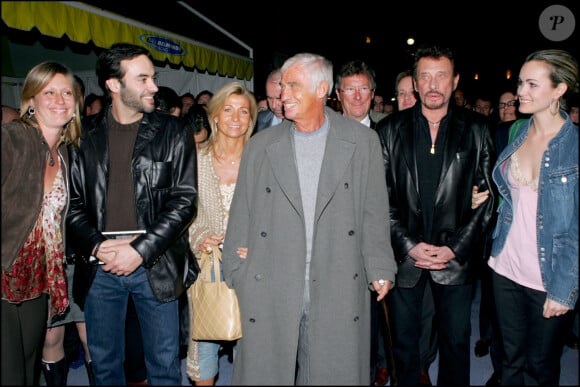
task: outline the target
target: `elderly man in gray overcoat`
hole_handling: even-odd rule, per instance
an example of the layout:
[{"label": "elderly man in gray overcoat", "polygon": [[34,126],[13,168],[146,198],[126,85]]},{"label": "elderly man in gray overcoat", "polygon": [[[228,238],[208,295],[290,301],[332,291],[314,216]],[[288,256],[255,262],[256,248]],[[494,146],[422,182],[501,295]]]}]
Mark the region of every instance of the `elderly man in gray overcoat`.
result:
[{"label": "elderly man in gray overcoat", "polygon": [[[223,272],[227,284],[236,290],[239,299],[242,318],[243,338],[239,340],[234,360],[232,385],[370,385],[370,290],[377,290],[377,299],[382,300],[394,285],[396,266],[390,241],[388,198],[379,138],[373,130],[326,107],[325,103],[333,84],[332,64],[323,57],[313,54],[297,54],[282,65],[282,98],[287,120],[254,136],[246,145],[231,206],[223,254]],[[240,247],[247,248],[247,254],[240,254]]]}]

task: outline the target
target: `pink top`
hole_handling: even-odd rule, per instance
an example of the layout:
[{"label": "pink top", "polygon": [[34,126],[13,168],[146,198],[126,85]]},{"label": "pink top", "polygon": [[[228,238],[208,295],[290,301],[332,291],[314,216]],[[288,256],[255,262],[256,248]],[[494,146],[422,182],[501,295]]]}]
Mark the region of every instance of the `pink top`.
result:
[{"label": "pink top", "polygon": [[540,291],[546,291],[543,285],[537,252],[536,219],[538,196],[537,192],[529,185],[518,181],[514,178],[512,168],[508,168],[508,182],[510,186],[513,203],[513,221],[503,249],[497,257],[491,256],[488,264],[495,272],[523,286]]}]

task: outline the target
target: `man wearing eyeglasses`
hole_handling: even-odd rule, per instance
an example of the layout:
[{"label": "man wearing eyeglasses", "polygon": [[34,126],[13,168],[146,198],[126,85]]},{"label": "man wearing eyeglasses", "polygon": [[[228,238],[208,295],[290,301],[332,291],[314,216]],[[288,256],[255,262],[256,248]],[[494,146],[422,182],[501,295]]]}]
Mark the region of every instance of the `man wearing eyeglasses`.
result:
[{"label": "man wearing eyeglasses", "polygon": [[498,105],[498,109],[500,121],[503,122],[512,121],[517,119],[517,101],[516,97],[514,93],[508,91],[501,94]]},{"label": "man wearing eyeglasses", "polygon": [[[375,130],[378,121],[387,115],[371,109],[371,102],[377,103],[376,97],[380,97],[381,108],[383,103],[383,96],[373,95],[376,87],[374,70],[361,60],[353,60],[342,65],[336,76],[335,87],[337,98],[342,104],[343,110],[343,115],[357,121]],[[388,369],[393,369],[393,363],[388,366],[387,360],[393,357],[386,354],[392,349],[385,342],[385,337],[390,334],[386,320],[387,316],[381,311],[381,305],[376,299],[376,292],[372,292],[371,297],[371,380],[374,380],[374,385],[385,385],[389,377]],[[371,113],[375,113],[375,117],[371,117]]]},{"label": "man wearing eyeglasses", "polygon": [[494,139],[497,155],[507,144],[509,128],[515,120],[519,118],[517,111],[517,97],[513,92],[507,91],[500,95],[499,100],[498,107],[499,121],[495,129]]},{"label": "man wearing eyeglasses", "polygon": [[374,111],[374,116],[370,117],[371,105],[376,87],[374,70],[369,67],[365,62],[359,60],[355,60],[344,64],[337,75],[335,84],[337,99],[341,102],[344,116],[349,117],[375,130],[377,122],[387,115]]}]

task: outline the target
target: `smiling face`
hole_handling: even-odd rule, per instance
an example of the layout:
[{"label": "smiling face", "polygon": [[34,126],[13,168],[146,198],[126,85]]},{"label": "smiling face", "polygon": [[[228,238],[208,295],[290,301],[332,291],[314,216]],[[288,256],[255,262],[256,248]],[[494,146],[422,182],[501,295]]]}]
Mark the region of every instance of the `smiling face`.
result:
[{"label": "smiling face", "polygon": [[295,121],[308,116],[308,109],[314,104],[316,104],[316,93],[310,79],[307,75],[303,67],[299,62],[290,67],[283,73],[281,81],[282,88],[281,92],[281,96],[284,106],[284,110],[286,118]]},{"label": "smiling face", "polygon": [[155,110],[154,94],[159,90],[156,84],[154,65],[146,55],[140,55],[132,59],[121,61],[121,66],[124,71],[124,75],[122,79],[111,78],[107,80],[107,86],[111,92],[111,96],[113,103],[118,110],[122,110],[131,113],[149,113]]},{"label": "smiling face", "polygon": [[551,73],[551,69],[550,65],[542,61],[532,60],[523,64],[519,74],[517,94],[519,101],[519,112],[526,114],[534,114],[552,108],[552,104],[560,98],[567,89],[564,83],[554,87],[550,77]]},{"label": "smiling face", "polygon": [[370,110],[371,103],[374,95],[369,77],[363,74],[354,74],[356,75],[347,76],[343,78],[340,86],[337,90],[337,98],[342,104],[343,114],[360,122],[365,118]]},{"label": "smiling face", "polygon": [[222,135],[227,137],[234,138],[244,137],[250,127],[251,121],[251,113],[250,102],[246,96],[237,94],[230,94],[226,99],[224,104],[218,115],[216,116],[215,120],[218,131],[218,136]]},{"label": "smiling face", "polygon": [[500,95],[498,106],[498,110],[500,121],[504,122],[511,121],[515,120],[517,117],[516,112],[517,108],[516,104],[517,100],[515,94],[510,92],[506,92]]},{"label": "smiling face", "polygon": [[46,86],[29,101],[29,105],[34,108],[36,120],[41,128],[55,128],[59,130],[72,119],[76,109],[73,87],[72,82],[63,74],[57,73]]}]

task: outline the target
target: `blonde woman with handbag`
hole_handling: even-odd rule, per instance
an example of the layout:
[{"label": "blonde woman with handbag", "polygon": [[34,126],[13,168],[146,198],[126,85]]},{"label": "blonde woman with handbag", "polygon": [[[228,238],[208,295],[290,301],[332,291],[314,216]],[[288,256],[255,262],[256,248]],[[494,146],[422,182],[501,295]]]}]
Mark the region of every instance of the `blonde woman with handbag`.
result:
[{"label": "blonde woman with handbag", "polygon": [[[199,260],[203,252],[210,252],[214,246],[221,246],[223,242],[229,214],[229,208],[236,184],[240,162],[245,145],[252,133],[257,118],[257,104],[252,93],[240,83],[233,82],[223,86],[213,96],[208,106],[208,117],[211,128],[211,134],[205,145],[199,149],[197,157],[198,179],[198,213],[189,230],[191,248]],[[190,339],[188,347],[186,366],[188,377],[197,385],[214,385],[218,370],[219,358],[218,353],[222,343],[218,341],[201,341]],[[193,285],[188,291],[188,298],[193,297]],[[196,311],[190,308],[190,323]],[[222,265],[215,259],[214,264]]]}]

